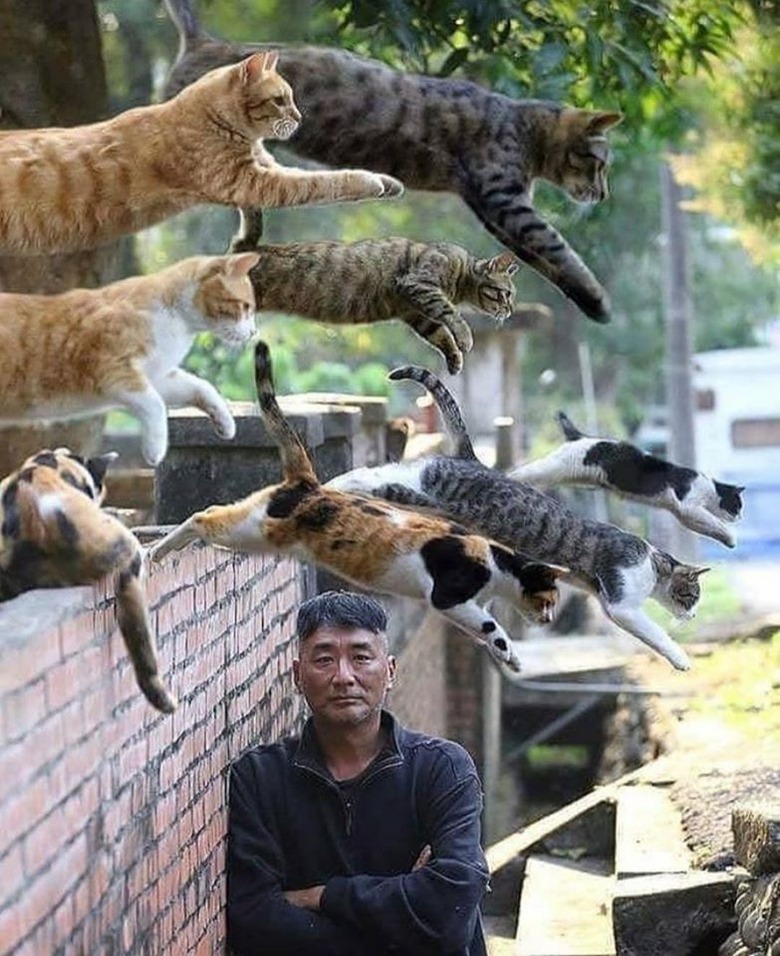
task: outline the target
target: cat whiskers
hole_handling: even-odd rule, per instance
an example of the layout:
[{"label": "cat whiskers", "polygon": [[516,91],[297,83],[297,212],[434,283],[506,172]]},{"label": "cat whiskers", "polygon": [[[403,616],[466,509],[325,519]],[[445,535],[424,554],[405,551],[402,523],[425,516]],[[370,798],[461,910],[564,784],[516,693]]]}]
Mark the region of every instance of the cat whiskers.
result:
[{"label": "cat whiskers", "polygon": [[290,138],[298,128],[299,123],[295,121],[287,119],[275,120],[272,125],[272,134],[274,138],[285,140]]}]

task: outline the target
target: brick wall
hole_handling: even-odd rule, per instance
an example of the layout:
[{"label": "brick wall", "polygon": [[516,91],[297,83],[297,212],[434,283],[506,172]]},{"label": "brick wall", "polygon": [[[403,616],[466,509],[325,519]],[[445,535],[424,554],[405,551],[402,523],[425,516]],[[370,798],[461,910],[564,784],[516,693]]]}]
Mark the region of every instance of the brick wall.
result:
[{"label": "brick wall", "polygon": [[168,718],[155,712],[137,690],[121,636],[116,630],[111,588],[77,589],[26,594],[0,609],[0,952],[4,956],[214,954],[223,952],[225,770],[230,760],[252,742],[264,742],[295,729],[303,718],[302,701],[293,689],[290,673],[294,611],[303,595],[304,571],[293,561],[254,558],[211,549],[191,548],[156,568],[146,584],[163,672],[181,704]]},{"label": "brick wall", "polygon": [[445,642],[446,621],[429,611],[412,633],[398,657],[396,680],[388,698],[388,706],[404,725],[433,735],[448,736],[447,673],[447,648]]}]

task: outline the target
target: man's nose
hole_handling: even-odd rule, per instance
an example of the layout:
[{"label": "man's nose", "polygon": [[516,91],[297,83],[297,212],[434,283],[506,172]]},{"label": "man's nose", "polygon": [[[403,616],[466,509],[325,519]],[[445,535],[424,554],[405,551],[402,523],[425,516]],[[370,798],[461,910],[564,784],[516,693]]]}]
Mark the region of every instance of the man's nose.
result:
[{"label": "man's nose", "polygon": [[347,658],[342,658],[337,661],[337,666],[335,674],[335,679],[341,683],[349,683],[354,681],[354,674],[351,661]]}]

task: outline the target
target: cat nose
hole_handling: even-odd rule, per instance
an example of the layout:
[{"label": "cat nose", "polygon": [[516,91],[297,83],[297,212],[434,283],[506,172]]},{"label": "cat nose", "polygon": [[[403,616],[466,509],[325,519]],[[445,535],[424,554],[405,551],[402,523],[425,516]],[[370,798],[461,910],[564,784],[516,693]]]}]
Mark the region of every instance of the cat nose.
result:
[{"label": "cat nose", "polygon": [[290,117],[295,123],[299,123],[301,119],[301,114],[299,110],[295,106],[291,106],[289,112]]}]

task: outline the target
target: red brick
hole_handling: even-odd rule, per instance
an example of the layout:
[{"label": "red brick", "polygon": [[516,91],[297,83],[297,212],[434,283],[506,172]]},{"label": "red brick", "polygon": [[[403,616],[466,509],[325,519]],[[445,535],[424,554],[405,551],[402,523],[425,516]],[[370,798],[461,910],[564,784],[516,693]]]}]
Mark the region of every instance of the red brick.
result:
[{"label": "red brick", "polygon": [[18,740],[26,734],[30,728],[42,721],[46,713],[45,683],[41,678],[11,694],[6,697],[4,702],[7,726],[8,739],[12,741]]},{"label": "red brick", "polygon": [[31,784],[19,789],[13,796],[4,802],[0,808],[0,818],[2,822],[0,829],[0,853],[18,840],[45,816],[50,806],[50,790],[48,778],[40,776]]},{"label": "red brick", "polygon": [[16,906],[10,905],[0,910],[0,944],[4,953],[11,953],[26,933],[26,928],[22,925],[21,915]]}]

